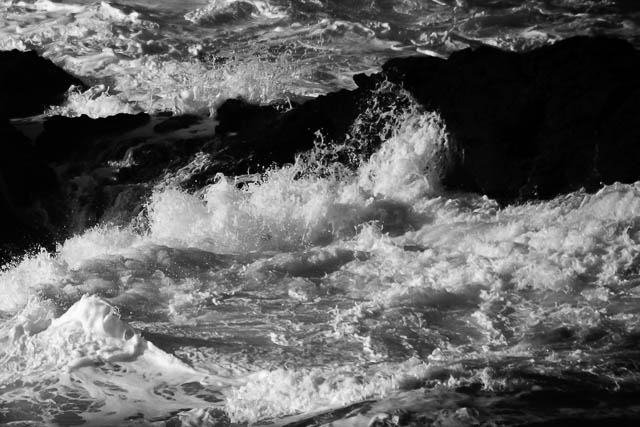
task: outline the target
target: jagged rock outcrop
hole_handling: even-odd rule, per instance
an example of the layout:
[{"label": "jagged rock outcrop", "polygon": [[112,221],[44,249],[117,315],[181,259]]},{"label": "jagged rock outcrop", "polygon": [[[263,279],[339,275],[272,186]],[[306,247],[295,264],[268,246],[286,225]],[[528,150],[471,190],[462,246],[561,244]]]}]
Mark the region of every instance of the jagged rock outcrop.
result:
[{"label": "jagged rock outcrop", "polygon": [[273,164],[281,164],[293,161],[295,154],[311,149],[317,137],[316,134],[319,130],[328,140],[337,141],[344,139],[350,127],[360,112],[359,104],[368,96],[367,91],[359,90],[354,91],[343,90],[325,95],[287,110],[281,105],[256,106],[248,104],[241,100],[228,100],[219,108],[216,119],[221,123],[215,129],[221,140],[220,148],[226,157],[236,161],[235,173],[257,172]]},{"label": "jagged rock outcrop", "polygon": [[[232,166],[222,172],[233,174],[241,174],[249,172],[259,172],[274,164],[279,165],[293,162],[297,154],[312,149],[321,137],[327,143],[339,144],[357,141],[358,149],[363,156],[371,154],[389,134],[388,124],[376,114],[380,112],[399,111],[408,106],[408,100],[404,95],[400,95],[392,89],[382,90],[374,83],[352,90],[342,90],[324,95],[300,104],[253,105],[238,99],[227,100],[218,110],[216,118],[219,122],[216,131],[218,140],[215,156]],[[349,163],[351,159],[341,157],[339,152],[334,160]],[[358,134],[354,135],[354,123],[359,120]]]},{"label": "jagged rock outcrop", "polygon": [[82,82],[55,65],[50,61],[39,56],[33,51],[24,52],[16,50],[10,51],[0,51],[0,117],[6,117],[10,118],[30,116],[40,114],[48,107],[52,105],[57,105],[64,101],[64,95],[70,86],[86,87]]},{"label": "jagged rock outcrop", "polygon": [[29,248],[37,244],[45,245],[52,242],[57,235],[57,231],[51,226],[63,215],[56,200],[59,196],[59,183],[53,170],[44,160],[30,140],[21,133],[6,120],[0,120],[0,260],[6,260],[12,253]]},{"label": "jagged rock outcrop", "polygon": [[8,119],[40,114],[49,106],[61,103],[69,87],[73,85],[82,87],[83,83],[56,66],[50,61],[40,57],[34,52],[0,51],[0,261],[5,261],[13,254],[35,245],[45,245],[52,243],[59,232],[52,224],[58,222],[63,209],[56,201],[60,195],[60,189],[56,175],[29,138],[24,135],[11,124]]},{"label": "jagged rock outcrop", "polygon": [[627,42],[614,39],[577,37],[525,53],[506,52],[490,47],[455,52],[448,60],[426,57],[392,59],[383,66],[383,76],[409,90],[426,109],[438,111],[442,116],[455,143],[455,163],[443,181],[447,188],[479,192],[504,200],[525,200],[533,198],[547,198],[584,187],[591,191],[616,181],[631,182],[640,179],[637,163],[640,157],[640,54]]},{"label": "jagged rock outcrop", "polygon": [[[91,118],[85,115],[78,117],[69,117],[57,116],[46,119],[43,126],[43,131],[38,137],[36,142],[40,152],[50,161],[71,163],[77,161],[85,161],[99,163],[103,161],[102,156],[113,151],[121,150],[118,140],[119,136],[127,132],[145,125],[150,122],[150,116],[146,113],[132,114],[117,114],[113,116],[102,118]],[[109,135],[114,138],[108,139]]]}]

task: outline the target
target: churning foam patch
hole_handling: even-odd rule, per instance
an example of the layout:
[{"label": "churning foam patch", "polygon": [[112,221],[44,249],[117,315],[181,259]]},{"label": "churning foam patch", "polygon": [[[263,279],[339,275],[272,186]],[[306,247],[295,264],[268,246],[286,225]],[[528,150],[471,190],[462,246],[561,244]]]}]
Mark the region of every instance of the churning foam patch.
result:
[{"label": "churning foam patch", "polygon": [[207,114],[213,117],[218,106],[228,99],[242,98],[250,102],[265,103],[284,98],[289,94],[294,83],[304,72],[285,55],[269,59],[261,58],[259,54],[244,59],[230,60],[221,64],[213,65],[195,60],[162,59],[158,56],[152,55],[134,59],[121,58],[115,53],[107,50],[97,54],[65,59],[63,67],[78,74],[92,74],[113,81],[111,88],[101,83],[83,92],[71,91],[63,105],[49,109],[48,115],[78,116],[84,114],[95,118],[124,113],[172,111],[177,114]]},{"label": "churning foam patch", "polygon": [[410,377],[420,378],[429,372],[429,367],[420,361],[412,360],[400,366],[393,364],[380,364],[376,373],[368,373],[361,368],[354,366],[345,366],[330,370],[319,368],[299,371],[282,369],[271,371],[259,371],[246,377],[246,385],[233,388],[228,392],[225,408],[234,422],[254,422],[265,419],[271,419],[293,414],[335,408],[374,397],[381,398],[397,388],[398,384]]},{"label": "churning foam patch", "polygon": [[323,171],[334,171],[328,176],[319,177],[312,172],[320,167],[315,156],[299,157],[293,165],[270,170],[260,180],[238,188],[232,179],[220,176],[217,182],[192,195],[174,188],[168,188],[154,193],[149,204],[150,239],[162,244],[197,247],[218,252],[241,252],[259,250],[285,250],[326,242],[343,234],[352,235],[357,225],[366,220],[382,220],[387,213],[384,208],[395,209],[393,203],[381,204],[380,199],[408,203],[435,194],[438,190],[437,175],[420,173],[426,169],[433,170],[438,167],[434,162],[441,160],[439,154],[446,149],[446,131],[436,115],[410,115],[374,156],[363,163],[355,174],[342,165],[324,166]]}]

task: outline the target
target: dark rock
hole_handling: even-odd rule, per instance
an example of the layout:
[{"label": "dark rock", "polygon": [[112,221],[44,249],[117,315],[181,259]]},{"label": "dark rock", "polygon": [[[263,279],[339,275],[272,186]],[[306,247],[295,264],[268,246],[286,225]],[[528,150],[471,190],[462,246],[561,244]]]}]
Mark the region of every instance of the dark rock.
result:
[{"label": "dark rock", "polygon": [[337,141],[343,139],[359,113],[358,102],[363,93],[356,91],[343,90],[322,96],[303,104],[298,107],[282,113],[270,126],[265,129],[264,136],[259,143],[254,145],[256,152],[255,161],[259,164],[268,165],[272,163],[281,164],[293,161],[295,154],[312,148],[318,131],[327,139]]},{"label": "dark rock", "polygon": [[[118,225],[125,225],[142,211],[153,186],[192,161],[195,154],[213,144],[213,122],[206,123],[198,116],[157,117],[155,126],[151,126],[151,116],[141,113],[134,115],[120,114],[104,118],[76,117],[52,117],[46,120],[36,140],[38,149],[55,170],[61,183],[63,195],[60,202],[69,213],[65,226],[65,233],[76,233],[95,225],[106,222]],[[158,125],[163,132],[157,133]],[[196,123],[196,128],[188,129]],[[187,132],[174,132],[183,129]]]},{"label": "dark rock", "polygon": [[134,115],[125,114],[121,113],[113,116],[94,119],[84,115],[77,117],[69,117],[57,116],[47,119],[44,124],[43,131],[37,139],[36,143],[43,156],[52,161],[69,161],[80,158],[92,158],[87,155],[92,153],[97,157],[104,147],[96,146],[96,142],[102,140],[105,135],[120,135],[149,123],[151,117],[145,113],[141,113]]},{"label": "dark rock", "polygon": [[262,133],[268,124],[268,123],[276,119],[280,114],[279,109],[272,105],[262,106],[248,103],[240,99],[228,99],[218,109],[216,113],[216,119],[220,122],[216,128],[216,132],[226,134],[249,130],[257,128],[256,133]]},{"label": "dark rock", "polygon": [[35,115],[42,113],[48,106],[57,105],[64,101],[64,95],[71,85],[85,88],[84,84],[78,79],[70,75],[46,59],[39,57],[34,51],[24,52],[13,50],[11,51],[0,51],[0,117],[7,117],[11,118]]},{"label": "dark rock", "polygon": [[438,111],[444,119],[454,142],[454,163],[444,180],[445,187],[452,189],[480,192],[502,200],[523,200],[533,198],[548,198],[583,187],[593,190],[616,181],[631,182],[640,179],[636,164],[640,154],[640,102],[637,95],[640,90],[640,54],[627,42],[615,39],[576,37],[531,52],[518,54],[487,47],[456,52],[446,61],[429,57],[392,59],[384,65],[383,72],[388,79],[404,86],[426,109]]},{"label": "dark rock", "polygon": [[113,185],[108,188],[106,208],[100,220],[109,223],[119,225],[127,225],[134,218],[142,212],[144,206],[144,202],[149,193],[147,186],[139,185]]},{"label": "dark rock", "polygon": [[200,122],[202,119],[200,116],[188,114],[177,116],[171,117],[160,123],[154,126],[154,131],[158,133],[166,133],[171,132],[189,127]]},{"label": "dark rock", "polygon": [[[292,105],[290,109],[280,105],[256,106],[240,100],[228,100],[220,108],[216,117],[219,122],[216,130],[219,140],[216,150],[216,159],[233,166],[222,172],[233,174],[243,174],[249,172],[259,172],[272,165],[280,165],[293,162],[297,154],[311,149],[321,138],[328,143],[342,143],[349,139],[356,118],[360,117],[373,102],[382,110],[398,102],[396,95],[392,93],[372,93],[373,84],[352,91],[343,90],[318,97],[300,105]],[[372,124],[369,134],[359,137],[371,139],[365,145],[372,149],[380,144],[384,131]],[[334,160],[349,163],[350,159],[338,157]]]},{"label": "dark rock", "polygon": [[50,243],[55,234],[55,224],[60,222],[61,213],[56,200],[59,196],[59,186],[55,173],[42,159],[31,142],[6,120],[0,120],[0,262],[5,262],[12,254],[38,244]]}]

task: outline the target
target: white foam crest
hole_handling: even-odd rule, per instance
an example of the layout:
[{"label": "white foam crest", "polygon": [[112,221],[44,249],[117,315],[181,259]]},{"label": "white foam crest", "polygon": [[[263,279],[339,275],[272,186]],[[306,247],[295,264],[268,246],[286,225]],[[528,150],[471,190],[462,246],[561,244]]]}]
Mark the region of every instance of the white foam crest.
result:
[{"label": "white foam crest", "polygon": [[69,269],[78,269],[82,264],[88,260],[99,258],[110,255],[117,255],[134,252],[138,246],[144,242],[144,237],[131,228],[121,228],[109,226],[100,226],[89,230],[80,235],[70,238],[58,247],[56,259]]},{"label": "white foam crest", "polygon": [[138,246],[144,242],[144,238],[132,229],[102,226],[94,228],[71,238],[59,245],[54,255],[43,250],[35,254],[28,254],[21,260],[5,266],[0,273],[0,291],[5,297],[0,300],[0,310],[10,313],[14,313],[20,310],[35,296],[49,293],[55,295],[69,291],[74,294],[73,286],[68,289],[64,285],[74,282],[71,277],[74,271],[78,270],[88,261],[114,255],[126,255],[137,256]]},{"label": "white foam crest", "polygon": [[[25,304],[28,298],[52,287],[61,289],[71,273],[81,268],[89,260],[115,256],[140,257],[139,250],[151,244],[199,248],[220,252],[236,252],[297,249],[315,244],[325,244],[337,238],[352,236],[360,223],[377,220],[382,227],[403,229],[409,207],[386,202],[384,198],[406,200],[412,197],[420,197],[434,187],[433,182],[426,182],[417,171],[429,164],[434,146],[444,146],[444,132],[435,116],[427,114],[423,116],[408,115],[407,124],[402,124],[372,161],[365,163],[356,174],[338,164],[325,164],[327,155],[320,148],[319,154],[300,157],[294,165],[272,170],[255,182],[238,189],[231,179],[223,177],[197,194],[189,194],[171,187],[155,189],[151,198],[148,211],[149,232],[138,232],[132,227],[122,228],[107,226],[97,227],[69,239],[59,246],[55,255],[43,253],[27,257],[20,263],[5,270],[0,276],[0,285],[7,296],[0,304],[0,309],[13,313]],[[195,158],[194,167],[199,167],[210,159],[202,155]],[[384,173],[389,164],[394,165],[394,174]],[[411,130],[427,139],[408,137]],[[389,190],[395,188],[401,190],[404,185],[407,192]],[[180,174],[170,179],[180,179]]]},{"label": "white foam crest", "polygon": [[6,363],[3,375],[16,375],[20,372],[13,372],[10,368],[15,365],[24,366],[24,374],[32,376],[59,370],[72,371],[85,366],[93,366],[108,362],[133,362],[148,351],[148,358],[163,366],[170,365],[182,366],[181,362],[147,342],[126,323],[120,319],[117,310],[109,304],[95,296],[84,296],[59,317],[51,319],[51,303],[43,302],[39,310],[33,310],[29,305],[10,322],[13,326],[10,341],[3,355]]},{"label": "white foam crest", "polygon": [[102,362],[122,362],[135,360],[147,350],[147,342],[133,331],[131,327],[120,319],[118,314],[112,306],[94,296],[84,296],[71,307],[60,317],[52,321],[47,334],[58,336],[64,336],[66,340],[71,336],[77,334],[83,335],[82,339],[77,341],[89,341],[99,343],[86,349],[74,348],[74,354],[68,365],[69,370]]},{"label": "white foam crest", "polygon": [[[579,210],[575,214],[581,216],[590,217],[601,220],[615,220],[619,221],[630,220],[636,218],[640,215],[640,183],[638,182],[631,185],[618,183],[604,187],[594,195],[585,196]],[[575,218],[576,221],[581,218]]]},{"label": "white foam crest", "polygon": [[[427,147],[443,143],[437,138],[444,135],[435,116],[427,115],[422,120],[411,115],[407,119],[411,125],[402,125],[373,161],[365,164],[358,176],[339,165],[322,166],[323,155],[300,157],[294,165],[272,170],[253,183],[237,188],[233,181],[224,177],[194,195],[171,187],[154,190],[148,206],[149,233],[140,233],[130,228],[98,227],[69,239],[59,247],[56,256],[41,255],[36,258],[28,258],[2,276],[7,288],[15,289],[16,298],[6,302],[6,311],[13,311],[33,295],[50,286],[62,283],[70,272],[80,269],[86,261],[112,256],[138,257],[137,250],[151,243],[179,247],[196,247],[217,252],[243,252],[261,250],[287,250],[328,243],[337,237],[353,235],[359,223],[378,220],[385,227],[402,226],[404,207],[385,202],[384,198],[394,199],[394,194],[373,190],[382,187],[387,189],[404,185],[421,190],[407,190],[411,197],[422,197],[425,188],[432,188],[418,173],[419,169],[428,164],[432,153]],[[410,129],[429,139],[403,137]],[[390,163],[394,165],[394,174],[383,173]],[[208,161],[207,156],[200,156],[197,164]],[[404,147],[397,150],[387,147],[394,144]]]},{"label": "white foam crest", "polygon": [[[220,388],[236,382],[197,371],[144,339],[122,320],[114,307],[95,296],[84,296],[59,317],[52,319],[49,302],[35,303],[37,310],[29,307],[9,321],[11,332],[0,337],[5,344],[0,356],[2,363],[0,378],[3,384],[16,384],[2,397],[11,401],[24,401],[36,403],[42,411],[39,415],[48,418],[48,409],[56,409],[56,404],[48,401],[29,389],[28,384],[48,384],[48,390],[64,401],[67,396],[72,397],[70,406],[79,405],[70,411],[77,414],[80,407],[89,408],[81,415],[85,420],[103,425],[113,425],[128,417],[141,413],[148,417],[159,416],[181,409],[185,404],[194,407],[203,406],[206,402],[178,391],[178,386],[190,382],[199,382]],[[40,317],[40,325],[34,329],[34,317]],[[163,389],[175,390],[168,394],[162,394]]]},{"label": "white foam crest", "polygon": [[195,246],[215,251],[230,252],[292,248],[312,242],[320,237],[326,224],[323,220],[336,195],[333,190],[334,182],[315,178],[296,180],[297,167],[286,167],[271,172],[262,183],[249,185],[243,189],[238,189],[231,180],[220,176],[218,182],[208,187],[201,194],[193,195],[171,188],[153,194],[149,206],[150,238],[160,243],[181,246]]},{"label": "white foam crest", "polygon": [[140,111],[135,106],[124,100],[118,95],[111,95],[108,89],[103,85],[96,85],[82,92],[73,87],[68,93],[65,101],[63,105],[50,107],[44,114],[48,116],[60,116],[75,117],[86,115],[92,118],[97,118],[110,116],[122,113],[127,114],[134,114]]},{"label": "white foam crest", "polygon": [[4,322],[0,330],[0,340],[5,346],[9,346],[23,335],[30,336],[41,332],[49,327],[52,321],[56,316],[57,307],[51,301],[43,300],[31,296],[21,310],[10,319]]},{"label": "white foam crest", "polygon": [[[47,12],[62,12],[66,14],[77,14],[87,10],[87,6],[79,4],[53,2],[49,0],[37,0],[33,3],[28,3],[21,1],[17,2],[16,6],[24,7],[30,9]],[[134,22],[138,21],[139,14],[135,12],[127,14],[107,2],[103,1],[95,5],[91,5],[101,17],[117,22]]]},{"label": "white foam crest", "polygon": [[200,24],[214,18],[222,12],[229,10],[232,5],[238,5],[245,4],[249,5],[258,13],[251,13],[256,17],[262,17],[270,19],[281,19],[287,16],[286,12],[276,6],[270,4],[269,0],[209,0],[209,3],[204,7],[195,10],[185,14],[185,19],[196,24]]},{"label": "white foam crest", "polygon": [[98,8],[98,12],[102,18],[108,19],[114,22],[120,22],[139,23],[139,13],[134,11],[128,14],[106,2],[102,1]]}]

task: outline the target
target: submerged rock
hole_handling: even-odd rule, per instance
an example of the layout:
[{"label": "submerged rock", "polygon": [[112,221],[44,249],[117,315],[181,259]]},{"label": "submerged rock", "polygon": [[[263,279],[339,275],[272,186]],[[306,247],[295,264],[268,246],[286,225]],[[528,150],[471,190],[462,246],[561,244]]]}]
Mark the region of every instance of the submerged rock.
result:
[{"label": "submerged rock", "polygon": [[57,105],[64,101],[64,95],[70,86],[85,87],[82,82],[55,65],[50,61],[39,56],[33,51],[24,52],[16,50],[10,51],[0,51],[0,117],[23,117],[40,114],[48,107],[52,105]]}]

